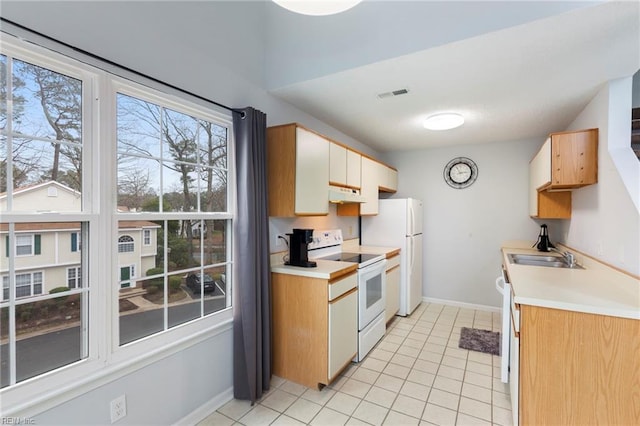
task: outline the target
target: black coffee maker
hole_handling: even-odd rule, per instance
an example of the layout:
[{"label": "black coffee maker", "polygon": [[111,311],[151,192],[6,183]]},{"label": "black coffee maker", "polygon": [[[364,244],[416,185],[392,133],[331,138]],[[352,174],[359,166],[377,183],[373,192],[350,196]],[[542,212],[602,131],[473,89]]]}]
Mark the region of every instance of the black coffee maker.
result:
[{"label": "black coffee maker", "polygon": [[556,248],[550,241],[548,233],[547,225],[543,224],[540,231],[537,242],[534,245],[539,251],[544,252],[549,252],[551,248]]},{"label": "black coffee maker", "polygon": [[293,229],[293,233],[287,234],[289,237],[289,260],[285,264],[294,266],[307,267],[316,267],[318,263],[308,260],[308,244],[313,241],[313,229]]}]

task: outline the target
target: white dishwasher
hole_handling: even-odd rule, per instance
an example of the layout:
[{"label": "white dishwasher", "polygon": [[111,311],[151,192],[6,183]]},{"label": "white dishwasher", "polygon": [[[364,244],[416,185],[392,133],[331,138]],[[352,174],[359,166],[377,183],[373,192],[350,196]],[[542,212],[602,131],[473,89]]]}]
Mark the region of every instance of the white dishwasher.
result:
[{"label": "white dishwasher", "polygon": [[503,297],[502,309],[501,356],[501,381],[505,383],[509,382],[511,404],[512,408],[513,425],[518,426],[519,414],[519,317],[519,311],[514,304],[512,289],[505,269],[503,267],[502,275],[496,279],[496,288]]}]

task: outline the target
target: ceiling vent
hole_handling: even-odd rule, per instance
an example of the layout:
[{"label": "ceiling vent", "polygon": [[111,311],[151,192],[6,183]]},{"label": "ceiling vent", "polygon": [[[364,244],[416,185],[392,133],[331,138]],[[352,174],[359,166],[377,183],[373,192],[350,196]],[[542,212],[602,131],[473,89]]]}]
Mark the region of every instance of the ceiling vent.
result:
[{"label": "ceiling vent", "polygon": [[392,91],[378,94],[377,97],[380,99],[384,99],[393,97],[403,95],[408,93],[408,89],[399,89]]}]

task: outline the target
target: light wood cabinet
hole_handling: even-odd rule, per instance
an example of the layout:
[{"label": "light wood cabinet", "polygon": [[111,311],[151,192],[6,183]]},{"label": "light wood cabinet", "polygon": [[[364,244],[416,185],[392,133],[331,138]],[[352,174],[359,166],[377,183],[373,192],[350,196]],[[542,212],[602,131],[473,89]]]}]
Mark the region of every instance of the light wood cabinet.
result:
[{"label": "light wood cabinet", "polygon": [[383,164],[380,164],[381,168],[379,172],[380,180],[379,186],[379,190],[383,192],[388,192],[395,193],[397,190],[397,183],[398,177],[397,170]]},{"label": "light wood cabinet", "polygon": [[636,425],[640,423],[640,321],[630,319],[524,305],[520,305],[519,368],[519,424],[523,426],[530,425],[577,425],[600,424]]},{"label": "light wood cabinet", "polygon": [[330,142],[330,172],[329,181],[331,185],[341,186],[350,188],[359,189],[361,185],[361,154],[334,142]]},{"label": "light wood cabinet", "polygon": [[361,164],[361,195],[366,197],[367,201],[360,204],[360,210],[359,214],[362,216],[367,215],[377,215],[379,210],[378,206],[379,174],[380,167],[379,163],[367,157],[363,157]]},{"label": "light wood cabinet", "polygon": [[551,134],[539,151],[530,163],[529,172],[529,198],[530,216],[537,218],[571,218],[571,194],[570,190],[597,183],[597,159],[598,129],[588,129],[579,131],[556,133]]},{"label": "light wood cabinet", "polygon": [[389,322],[399,310],[400,304],[400,256],[399,252],[387,258],[386,273],[386,293],[385,316],[385,322]]},{"label": "light wood cabinet", "polygon": [[329,210],[328,198],[330,142],[323,137],[309,130],[294,124],[278,126],[267,128],[267,164],[269,199],[269,215],[282,217],[327,215]]},{"label": "light wood cabinet", "polygon": [[357,354],[357,338],[358,334],[357,317],[357,284],[356,265],[342,271],[330,279],[325,279],[286,274],[272,273],[272,290],[273,374],[311,388],[318,388],[332,382]]}]

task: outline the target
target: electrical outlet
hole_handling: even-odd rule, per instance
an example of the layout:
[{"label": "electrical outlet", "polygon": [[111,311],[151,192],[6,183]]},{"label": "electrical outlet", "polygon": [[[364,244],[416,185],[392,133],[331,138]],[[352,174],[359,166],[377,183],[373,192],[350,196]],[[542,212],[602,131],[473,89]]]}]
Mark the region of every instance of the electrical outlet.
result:
[{"label": "electrical outlet", "polygon": [[125,417],[126,415],[126,399],[125,395],[122,395],[117,398],[111,401],[110,406],[111,422],[112,424]]},{"label": "electrical outlet", "polygon": [[277,234],[275,237],[275,247],[278,248],[284,248],[287,240],[285,236],[281,234]]}]

